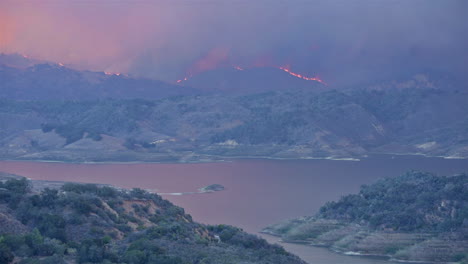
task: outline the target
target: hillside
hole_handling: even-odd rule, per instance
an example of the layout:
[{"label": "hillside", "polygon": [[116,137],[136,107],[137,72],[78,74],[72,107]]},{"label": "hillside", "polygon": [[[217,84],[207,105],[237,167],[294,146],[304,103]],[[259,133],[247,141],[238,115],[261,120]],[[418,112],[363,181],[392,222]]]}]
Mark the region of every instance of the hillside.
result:
[{"label": "hillside", "polygon": [[156,100],[142,99],[126,100],[62,101],[57,100],[35,101],[0,100],[0,158],[9,159],[83,161],[155,161],[188,162],[206,161],[236,157],[305,158],[358,158],[376,153],[409,154],[468,158],[468,92],[430,88],[409,88],[378,90],[361,89],[343,92],[334,90],[319,93],[306,91],[274,92],[248,95],[224,96],[219,95],[181,96]]},{"label": "hillside", "polygon": [[305,263],[278,246],[269,244],[264,240],[231,226],[222,225],[208,226],[196,223],[180,208],[173,205],[156,194],[151,194],[139,189],[127,190],[119,190],[112,187],[87,184],[33,182],[3,174],[0,186],[0,263],[30,263],[38,264],[55,263],[125,263],[130,264],[149,263],[172,264],[206,263],[282,263],[298,264]]},{"label": "hillside", "polygon": [[[136,79],[122,75],[112,74],[106,74],[102,72],[81,71],[75,70],[56,64],[50,63],[34,64],[26,68],[12,67],[7,62],[4,57],[0,56],[0,99],[31,100],[92,100],[108,98],[121,99],[131,99],[138,98],[157,99],[171,96],[199,94],[197,90],[170,84],[161,81],[145,79]],[[25,64],[28,62],[32,64],[30,60],[22,59],[21,63]]]},{"label": "hillside", "polygon": [[204,72],[189,78],[179,84],[189,87],[193,87],[200,90],[209,92],[229,94],[253,94],[262,92],[275,91],[307,90],[313,92],[319,92],[327,89],[326,85],[313,81],[304,80],[293,76],[280,69],[271,67],[262,67],[258,68],[249,68],[240,70],[233,68],[222,68]]},{"label": "hillside", "polygon": [[265,228],[263,232],[279,236],[285,241],[304,243],[317,246],[324,246],[346,254],[377,255],[390,257],[399,260],[441,262],[468,261],[468,175],[464,174],[450,177],[443,177],[421,172],[411,171],[399,177],[381,180],[369,186],[362,186],[359,193],[345,196],[336,202],[330,202],[323,206],[315,216],[291,220]]}]

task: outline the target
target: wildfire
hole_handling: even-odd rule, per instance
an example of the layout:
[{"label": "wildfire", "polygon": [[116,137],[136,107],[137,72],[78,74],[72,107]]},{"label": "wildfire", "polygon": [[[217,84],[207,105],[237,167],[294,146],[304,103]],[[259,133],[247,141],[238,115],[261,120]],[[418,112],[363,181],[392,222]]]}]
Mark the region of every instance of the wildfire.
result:
[{"label": "wildfire", "polygon": [[300,74],[293,72],[288,68],[290,67],[279,67],[279,69],[280,69],[295,77],[310,81],[316,81],[322,83],[320,84],[328,85],[325,82],[318,77],[310,77],[304,76]]},{"label": "wildfire", "polygon": [[190,78],[189,77],[185,77],[185,78],[177,80],[176,82],[179,83],[183,82],[181,81],[186,81]]},{"label": "wildfire", "polygon": [[[309,77],[302,75],[298,73],[292,72],[289,67],[290,66],[282,66],[278,67],[273,67],[279,69],[293,76],[304,80],[311,81],[315,81],[327,86],[329,85],[317,76],[313,77]],[[194,76],[191,74],[188,76],[183,78],[176,81],[178,84],[188,80]],[[239,71],[243,71],[246,69],[236,65],[235,65],[231,67],[235,68],[234,69]]]},{"label": "wildfire", "polygon": [[112,75],[119,76],[123,74],[119,73],[105,72],[107,71],[103,72],[107,75]]},{"label": "wildfire", "polygon": [[[176,83],[181,83],[188,80],[189,79],[193,77],[193,76],[191,73],[190,75],[185,77],[182,79],[177,80]],[[231,66],[235,69],[239,71],[243,71],[245,69],[237,65],[234,66]]]}]

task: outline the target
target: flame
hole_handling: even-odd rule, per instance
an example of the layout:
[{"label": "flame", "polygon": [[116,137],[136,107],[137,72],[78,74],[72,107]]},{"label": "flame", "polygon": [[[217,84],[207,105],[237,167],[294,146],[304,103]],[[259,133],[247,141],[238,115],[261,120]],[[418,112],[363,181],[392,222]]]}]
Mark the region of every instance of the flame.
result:
[{"label": "flame", "polygon": [[315,81],[328,86],[328,84],[326,83],[317,76],[313,77],[309,77],[305,76],[302,75],[291,71],[289,67],[290,66],[282,66],[278,68],[280,69],[295,77],[310,81]]},{"label": "flame", "polygon": [[186,81],[192,76],[188,77],[184,77],[183,79],[180,79],[175,82],[180,83],[183,81]]},{"label": "flame", "polygon": [[119,76],[123,74],[116,72],[118,73],[109,72],[105,71],[104,73],[107,75],[112,75]]},{"label": "flame", "polygon": [[[295,72],[291,71],[289,65],[286,66],[274,67],[273,67],[281,70],[291,75],[292,76],[305,80],[310,81],[315,81],[327,86],[329,85],[325,82],[319,77],[318,76],[312,77],[305,76]],[[191,73],[190,75],[176,81],[177,84],[179,84],[183,82],[188,80],[194,76]],[[246,69],[234,64],[232,67],[237,70],[239,71],[243,71]]]}]

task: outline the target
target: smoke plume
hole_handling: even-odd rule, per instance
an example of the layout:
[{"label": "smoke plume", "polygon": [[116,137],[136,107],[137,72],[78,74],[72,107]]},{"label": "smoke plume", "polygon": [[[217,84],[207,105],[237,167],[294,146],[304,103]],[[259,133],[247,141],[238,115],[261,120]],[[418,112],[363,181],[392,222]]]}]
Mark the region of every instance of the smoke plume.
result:
[{"label": "smoke plume", "polygon": [[343,84],[351,80],[362,81],[374,75],[382,76],[429,70],[448,72],[458,76],[467,76],[468,44],[468,3],[463,0],[451,0],[437,1],[415,0],[376,1],[370,0],[340,1],[284,0],[172,0],[104,0],[96,1],[50,0],[38,1],[4,0],[0,2],[0,52],[9,53],[18,52],[36,58],[58,62],[77,68],[113,72],[121,72],[150,78],[174,81],[188,75],[220,67],[287,66],[291,69],[304,75],[319,76],[331,83]]}]

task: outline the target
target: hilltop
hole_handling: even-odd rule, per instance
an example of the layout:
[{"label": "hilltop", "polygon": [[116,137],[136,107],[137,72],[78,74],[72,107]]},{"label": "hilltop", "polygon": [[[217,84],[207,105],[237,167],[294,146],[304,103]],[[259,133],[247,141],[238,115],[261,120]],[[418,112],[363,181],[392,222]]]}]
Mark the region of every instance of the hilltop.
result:
[{"label": "hilltop", "polygon": [[93,100],[109,98],[120,99],[133,99],[138,98],[157,99],[174,96],[199,94],[200,92],[195,89],[187,87],[183,87],[156,80],[137,78],[130,77],[122,74],[75,70],[59,64],[32,60],[24,58],[18,55],[0,55],[0,99],[29,100],[43,101],[54,100]]},{"label": "hilltop", "polygon": [[[244,232],[240,228],[224,225],[207,226],[194,222],[190,215],[185,214],[183,209],[174,205],[155,194],[151,194],[139,189],[127,190],[89,184],[31,182],[26,179],[3,175],[0,184],[0,263],[31,263],[38,264],[55,263],[125,263],[129,264],[148,263],[173,264],[204,263],[276,263],[303,264],[300,259],[288,253],[279,246],[269,244],[264,240]],[[43,187],[37,189],[38,184]]]},{"label": "hilltop", "polygon": [[279,236],[285,241],[328,247],[336,251],[352,255],[370,255],[387,256],[395,260],[431,262],[468,262],[468,175],[464,174],[450,177],[437,176],[427,173],[413,171],[396,178],[383,179],[371,185],[362,186],[358,194],[347,195],[335,202],[330,202],[320,208],[319,212],[313,216],[290,220],[265,228],[263,232]]}]

